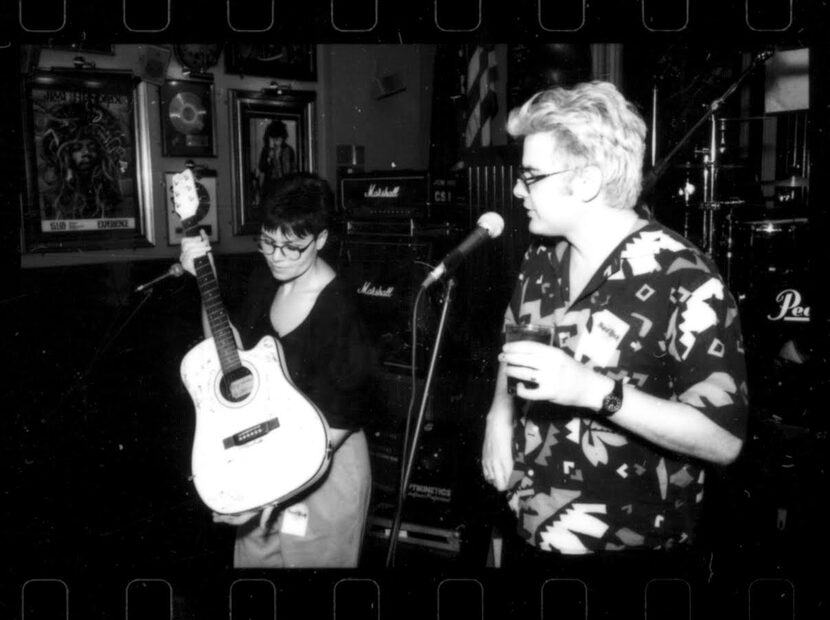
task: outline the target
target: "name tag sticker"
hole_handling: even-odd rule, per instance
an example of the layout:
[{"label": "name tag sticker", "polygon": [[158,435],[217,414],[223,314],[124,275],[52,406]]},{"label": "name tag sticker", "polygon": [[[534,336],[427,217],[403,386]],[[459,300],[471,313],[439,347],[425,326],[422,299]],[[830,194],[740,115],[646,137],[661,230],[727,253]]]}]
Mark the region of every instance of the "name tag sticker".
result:
[{"label": "name tag sticker", "polygon": [[603,310],[592,315],[592,323],[590,331],[586,332],[580,339],[578,348],[575,354],[577,360],[588,358],[599,366],[608,366],[619,349],[622,342],[630,327],[626,322],[607,310]]},{"label": "name tag sticker", "polygon": [[307,534],[309,514],[307,506],[303,503],[298,503],[286,509],[283,514],[280,531],[283,533],[303,537]]}]

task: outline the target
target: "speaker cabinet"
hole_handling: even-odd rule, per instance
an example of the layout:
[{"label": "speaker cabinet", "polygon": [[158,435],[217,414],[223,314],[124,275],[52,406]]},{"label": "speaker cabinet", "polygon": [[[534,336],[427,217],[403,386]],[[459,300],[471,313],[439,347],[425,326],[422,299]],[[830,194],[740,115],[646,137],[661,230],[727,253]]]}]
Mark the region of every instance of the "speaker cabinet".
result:
[{"label": "speaker cabinet", "polygon": [[[413,303],[421,283],[428,272],[432,253],[432,242],[406,239],[396,241],[346,238],[341,244],[338,260],[338,272],[356,294],[361,312],[375,341],[381,364],[387,368],[405,371],[411,367],[411,319]],[[425,349],[430,340],[435,323],[435,306],[428,301],[421,306],[418,330],[419,341],[417,357],[417,366],[424,369],[427,358]]]},{"label": "speaker cabinet", "polygon": [[[458,508],[461,502],[459,485],[465,477],[461,475],[461,451],[453,448],[452,442],[455,434],[450,432],[448,423],[427,421],[422,431],[409,482],[400,535],[398,539],[399,559],[405,564],[441,559],[445,561],[457,561],[466,539],[467,523]],[[401,471],[404,418],[389,421],[396,426],[388,431],[380,428],[369,429],[368,436],[373,479],[372,501],[367,529],[366,554],[368,564],[381,560],[388,545],[392,521],[395,515]]]}]

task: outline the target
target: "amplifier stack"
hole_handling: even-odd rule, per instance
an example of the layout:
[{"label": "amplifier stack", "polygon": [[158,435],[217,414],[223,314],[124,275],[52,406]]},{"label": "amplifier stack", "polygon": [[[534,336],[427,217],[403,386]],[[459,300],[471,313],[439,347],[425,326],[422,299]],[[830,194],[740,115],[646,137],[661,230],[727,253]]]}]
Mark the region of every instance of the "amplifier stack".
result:
[{"label": "amplifier stack", "polygon": [[[338,257],[338,271],[353,287],[358,296],[367,321],[377,340],[382,364],[388,369],[406,372],[411,368],[411,316],[414,300],[422,282],[434,266],[433,262],[447,251],[464,230],[461,220],[465,211],[457,206],[455,179],[435,178],[427,171],[411,170],[388,170],[343,174],[338,181],[338,208],[343,236]],[[423,368],[427,359],[424,348],[431,343],[437,311],[431,295],[421,307],[419,322],[419,346],[417,366]]]},{"label": "amplifier stack", "polygon": [[459,214],[458,205],[464,204],[456,179],[435,177],[427,171],[399,170],[345,174],[340,177],[338,185],[338,209],[347,222],[371,221],[376,222],[388,222],[412,220],[418,222],[440,222],[455,219]]}]

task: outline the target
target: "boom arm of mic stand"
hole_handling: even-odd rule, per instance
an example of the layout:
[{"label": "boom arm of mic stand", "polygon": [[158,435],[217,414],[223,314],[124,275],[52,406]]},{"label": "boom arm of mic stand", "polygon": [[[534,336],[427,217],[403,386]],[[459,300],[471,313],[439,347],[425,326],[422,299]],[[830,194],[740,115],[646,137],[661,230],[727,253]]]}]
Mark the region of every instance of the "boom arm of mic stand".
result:
[{"label": "boom arm of mic stand", "polygon": [[650,192],[665,172],[674,157],[701,125],[709,119],[734,92],[737,88],[759,65],[765,63],[772,55],[772,51],[765,51],[758,54],[750,65],[743,72],[726,90],[723,95],[713,101],[704,114],[680,140],[676,146],[649,172],[643,183],[642,194],[644,195]]},{"label": "boom arm of mic stand", "polygon": [[[397,544],[402,521],[403,508],[414,461],[417,452],[418,442],[440,348],[443,339],[452,293],[456,283],[455,278],[451,278],[447,281],[440,319],[421,397],[419,409],[411,440],[410,446],[404,446],[404,462],[402,466],[401,488],[391,528],[386,560],[386,567],[393,567]],[[406,447],[410,448],[407,454]]]}]

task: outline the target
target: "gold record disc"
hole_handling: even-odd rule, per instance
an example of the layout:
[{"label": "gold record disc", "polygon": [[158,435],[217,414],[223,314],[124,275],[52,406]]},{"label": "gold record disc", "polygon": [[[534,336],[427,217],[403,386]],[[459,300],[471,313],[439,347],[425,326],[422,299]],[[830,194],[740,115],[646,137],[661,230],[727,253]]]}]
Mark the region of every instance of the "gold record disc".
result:
[{"label": "gold record disc", "polygon": [[177,131],[189,135],[201,133],[205,125],[205,117],[207,112],[198,96],[190,92],[180,92],[172,98],[168,107],[168,114],[170,122]]}]

